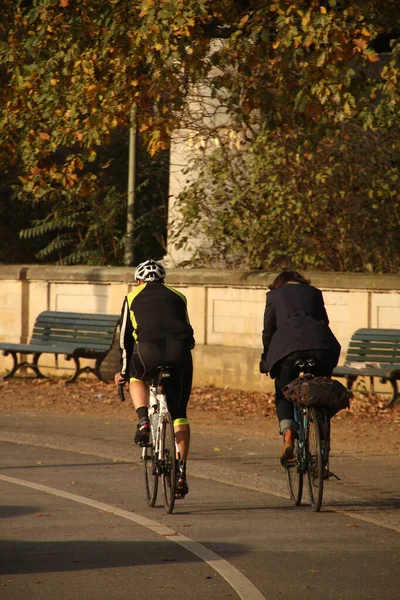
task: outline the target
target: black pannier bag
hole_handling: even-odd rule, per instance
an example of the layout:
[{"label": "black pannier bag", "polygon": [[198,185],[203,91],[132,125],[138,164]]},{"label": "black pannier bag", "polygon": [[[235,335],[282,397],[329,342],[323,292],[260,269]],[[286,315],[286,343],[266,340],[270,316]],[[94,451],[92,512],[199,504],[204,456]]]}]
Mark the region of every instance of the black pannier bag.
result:
[{"label": "black pannier bag", "polygon": [[298,377],[285,386],[283,390],[286,399],[295,402],[301,406],[326,408],[330,418],[341,410],[349,407],[349,396],[345,386],[338,381],[329,377],[321,376],[313,376],[310,374],[306,374],[302,377]]}]

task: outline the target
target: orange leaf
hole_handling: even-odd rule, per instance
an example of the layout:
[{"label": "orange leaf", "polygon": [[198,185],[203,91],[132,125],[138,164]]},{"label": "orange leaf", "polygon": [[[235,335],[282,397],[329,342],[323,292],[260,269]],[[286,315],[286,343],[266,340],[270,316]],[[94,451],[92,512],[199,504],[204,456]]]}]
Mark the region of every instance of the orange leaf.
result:
[{"label": "orange leaf", "polygon": [[353,42],[354,44],[358,49],[363,50],[366,48],[367,44],[366,40],[362,38],[355,38]]},{"label": "orange leaf", "polygon": [[367,60],[370,62],[376,62],[380,60],[380,58],[378,54],[374,52],[369,52],[371,53],[367,53]]}]

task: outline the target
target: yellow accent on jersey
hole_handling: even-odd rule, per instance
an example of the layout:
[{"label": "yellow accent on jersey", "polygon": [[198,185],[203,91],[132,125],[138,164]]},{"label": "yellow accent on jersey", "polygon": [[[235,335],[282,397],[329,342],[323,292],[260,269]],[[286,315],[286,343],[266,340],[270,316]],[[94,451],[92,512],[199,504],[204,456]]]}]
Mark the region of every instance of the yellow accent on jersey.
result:
[{"label": "yellow accent on jersey", "polygon": [[169,289],[170,290],[177,294],[177,295],[181,297],[181,298],[185,303],[186,306],[187,304],[187,300],[185,296],[180,292],[174,288],[164,283],[163,285]]},{"label": "yellow accent on jersey", "polygon": [[[137,324],[135,316],[132,310],[130,309],[132,302],[137,295],[146,287],[147,283],[144,283],[140,285],[131,290],[127,296],[128,307],[129,307],[131,321],[134,329],[133,338],[134,336],[135,341],[137,341],[137,334],[136,332],[137,328]],[[135,380],[134,377],[133,380]]]}]

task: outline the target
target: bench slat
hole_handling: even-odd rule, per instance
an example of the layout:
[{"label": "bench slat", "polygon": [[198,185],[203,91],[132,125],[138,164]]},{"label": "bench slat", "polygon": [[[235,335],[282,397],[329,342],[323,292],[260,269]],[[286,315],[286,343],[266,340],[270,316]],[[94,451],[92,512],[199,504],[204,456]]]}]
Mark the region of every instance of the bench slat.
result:
[{"label": "bench slat", "polygon": [[119,315],[116,315],[104,313],[85,313],[77,312],[55,311],[43,311],[38,315],[38,319],[51,317],[58,319],[69,319],[77,321],[81,320],[104,321],[108,320],[111,322],[119,319]]},{"label": "bench slat", "polygon": [[400,364],[400,358],[392,355],[391,357],[379,355],[369,354],[359,355],[347,354],[346,358],[345,363],[352,362],[370,362],[394,364]]},{"label": "bench slat", "polygon": [[349,344],[349,348],[374,348],[383,349],[392,348],[397,350],[400,349],[400,339],[398,342],[393,340],[389,341],[384,341],[380,342],[376,340],[372,340],[368,341],[367,340],[353,341],[353,338]]},{"label": "bench slat", "polygon": [[39,319],[35,322],[35,326],[48,327],[74,327],[78,329],[85,329],[86,326],[91,328],[96,327],[100,330],[104,328],[106,329],[115,326],[115,322],[111,321],[80,320],[48,319]]},{"label": "bench slat", "polygon": [[[389,370],[377,368],[371,368],[365,367],[367,368],[357,369],[353,368],[344,366],[334,368],[333,375],[339,376],[340,373],[344,376],[349,375],[356,375],[361,376],[366,375],[368,376],[387,377],[391,374],[392,370]],[[396,366],[400,369],[400,365]]]},{"label": "bench slat", "polygon": [[95,353],[101,353],[109,351],[109,346],[97,347],[77,347],[76,345],[58,344],[51,345],[53,344],[37,343],[39,344],[31,344],[27,345],[19,344],[2,344],[0,350],[8,352],[18,352],[23,354],[46,353],[56,354],[71,355],[75,352],[83,351]]},{"label": "bench slat", "polygon": [[95,325],[90,326],[86,325],[82,326],[76,325],[72,326],[67,326],[56,324],[51,325],[51,324],[43,326],[43,325],[35,323],[33,331],[38,331],[40,332],[48,330],[53,331],[60,331],[73,332],[75,331],[82,332],[86,331],[105,334],[108,334],[115,330],[116,325],[104,327],[99,327]]},{"label": "bench slat", "polygon": [[361,329],[353,333],[352,340],[366,340],[391,341],[400,341],[400,330],[396,329],[391,330],[369,329]]},{"label": "bench slat", "polygon": [[96,334],[96,332],[78,332],[55,330],[46,330],[42,332],[35,330],[32,335],[31,338],[32,341],[39,340],[48,340],[53,339],[62,340],[64,339],[69,340],[72,342],[76,340],[90,340],[99,341],[103,340],[107,342],[111,340],[113,336],[113,332],[101,333]]}]

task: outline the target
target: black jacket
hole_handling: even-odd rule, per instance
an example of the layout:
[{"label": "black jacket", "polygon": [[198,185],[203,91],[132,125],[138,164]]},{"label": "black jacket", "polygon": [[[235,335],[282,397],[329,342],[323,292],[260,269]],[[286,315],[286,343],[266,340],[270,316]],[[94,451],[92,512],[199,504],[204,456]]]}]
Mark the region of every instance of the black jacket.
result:
[{"label": "black jacket", "polygon": [[267,369],[273,378],[273,367],[277,362],[293,352],[305,350],[330,350],[336,357],[338,362],[341,348],[339,343],[329,327],[329,320],[325,308],[322,294],[320,290],[308,284],[288,283],[267,293],[264,320],[263,340],[264,354]]},{"label": "black jacket", "polygon": [[187,341],[192,349],[195,344],[192,328],[190,324],[187,309],[186,297],[180,292],[164,283],[156,281],[143,284],[133,288],[131,292],[125,297],[121,312],[120,331],[121,375],[127,375],[129,363],[136,344],[153,340],[168,339]]}]

